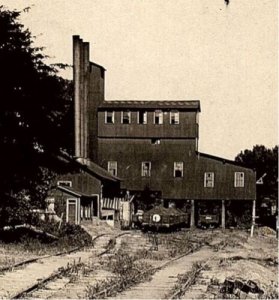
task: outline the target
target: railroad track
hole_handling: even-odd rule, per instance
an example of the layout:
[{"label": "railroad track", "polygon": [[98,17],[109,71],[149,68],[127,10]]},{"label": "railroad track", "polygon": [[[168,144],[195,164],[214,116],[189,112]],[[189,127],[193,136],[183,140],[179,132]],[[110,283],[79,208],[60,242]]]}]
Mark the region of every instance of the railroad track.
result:
[{"label": "railroad track", "polygon": [[64,254],[69,254],[73,252],[75,252],[85,247],[81,246],[80,247],[76,247],[72,249],[64,251],[63,251],[50,255],[39,256],[34,258],[22,261],[9,266],[4,267],[0,268],[0,273],[3,273],[9,271],[13,271],[18,268],[21,267],[22,267],[40,260],[52,257],[66,255]]},{"label": "railroad track", "polygon": [[[178,282],[178,276],[186,272],[191,270],[194,263],[205,260],[209,260],[213,258],[217,253],[209,252],[209,248],[205,246],[194,252],[190,251],[166,262],[159,266],[153,269],[157,272],[153,276],[151,280],[143,282],[120,293],[115,296],[110,297],[107,299],[178,299],[178,291],[174,290],[171,292],[176,286]],[[188,280],[182,287],[182,289],[186,289],[192,284],[192,280]],[[196,271],[198,273],[203,270],[205,265],[203,263],[200,268]],[[102,298],[102,292],[95,296]]]},{"label": "railroad track", "polygon": [[[20,267],[23,267],[27,265],[38,261],[44,259],[53,257],[60,256],[68,254],[79,251],[80,250],[86,248],[83,246],[79,246],[81,247],[76,247],[69,250],[61,251],[57,253],[48,255],[40,256],[19,262],[12,265],[0,268],[0,273],[3,273],[9,271],[13,271]],[[93,242],[103,236],[107,235],[109,234],[100,234],[93,238],[92,241]]]},{"label": "railroad track", "polygon": [[0,278],[0,298],[8,298],[12,299],[21,298],[26,294],[27,295],[34,290],[52,281],[66,273],[78,268],[81,263],[87,262],[91,258],[99,255],[103,252],[102,256],[108,251],[104,251],[107,245],[106,241],[108,241],[113,238],[117,238],[123,235],[123,233],[119,235],[114,235],[111,233],[99,235],[93,238],[93,242],[97,246],[92,248],[77,247],[70,250],[61,252],[51,255],[42,256],[20,262],[11,266],[7,267],[1,269]]},{"label": "railroad track", "polygon": [[[125,232],[117,235],[112,233],[102,234],[98,236],[94,239],[96,246],[88,252],[85,259],[81,260],[79,254],[81,249],[73,249],[72,254],[65,255],[58,253],[60,254],[54,255],[60,259],[68,258],[68,262],[64,264],[63,268],[57,268],[42,278],[35,277],[33,281],[31,281],[15,291],[12,289],[10,293],[4,295],[0,293],[0,298],[8,298],[12,299],[25,298],[41,298],[45,299],[56,298],[85,298],[86,294],[86,288],[89,284],[93,285],[99,281],[105,279],[116,276],[114,274],[104,271],[100,265],[98,266],[101,257],[110,253],[110,250],[120,248],[121,241],[126,239],[122,239],[123,235],[131,234],[131,237],[136,236],[148,243],[148,236],[137,233]],[[168,265],[175,264],[175,261],[178,261],[184,257],[193,254],[200,249],[193,249],[188,252],[167,261],[153,269],[154,273],[158,273],[161,269],[166,269]],[[41,262],[54,257],[49,255],[46,259],[38,258],[35,262]],[[26,263],[25,268],[34,266],[34,259],[33,262]],[[135,246],[145,247],[144,245],[139,243],[137,239],[136,240]],[[172,281],[176,281],[176,276],[174,276]],[[2,284],[0,276],[0,290]],[[155,285],[155,291],[157,288],[155,283]]]},{"label": "railroad track", "polygon": [[[102,289],[96,293],[92,294],[92,288],[90,296],[97,299],[107,297],[113,295],[117,292],[118,293],[116,299],[135,299],[164,298],[165,294],[171,289],[171,285],[176,282],[178,274],[185,272],[183,262],[185,263],[185,258],[189,257],[190,265],[192,268],[192,260],[197,261],[204,259],[209,255],[209,250],[212,255],[214,254],[212,249],[207,245],[209,241],[202,241],[197,239],[192,241],[191,246],[187,252],[179,255],[174,258],[170,259],[155,267],[146,270],[140,273],[134,278],[127,278],[127,279],[124,285],[117,278],[104,285]],[[146,278],[153,273],[152,280],[137,284],[137,277]],[[173,236],[169,236],[169,240],[172,242],[175,238]],[[169,271],[173,274],[169,277]],[[178,242],[182,240],[177,237]],[[190,267],[186,265],[186,269]],[[182,270],[181,267],[181,261],[182,263]]]},{"label": "railroad track", "polygon": [[[96,236],[93,240],[95,247],[88,249],[82,247],[71,249],[73,250],[58,253],[54,255],[48,255],[43,257],[39,257],[19,263],[10,268],[6,268],[7,273],[0,275],[0,294],[0,298],[8,298],[12,299],[27,298],[36,290],[40,291],[41,297],[39,298],[49,298],[44,296],[44,288],[48,285],[50,285],[54,282],[58,283],[58,287],[56,283],[56,288],[62,288],[72,279],[71,274],[75,274],[79,272],[84,271],[83,268],[88,263],[96,261],[101,257],[108,253],[116,245],[110,241],[115,241],[128,233],[123,233],[116,235],[112,233],[107,233]],[[55,259],[52,270],[47,270],[46,266],[40,271],[40,265],[45,266],[52,263]],[[15,287],[8,284],[12,277],[18,288]],[[41,278],[38,278],[38,275],[33,275],[37,272],[45,275]],[[57,263],[57,258],[64,260],[63,263]],[[29,273],[32,274],[32,279],[25,276]],[[1,288],[6,286],[6,294]]]}]

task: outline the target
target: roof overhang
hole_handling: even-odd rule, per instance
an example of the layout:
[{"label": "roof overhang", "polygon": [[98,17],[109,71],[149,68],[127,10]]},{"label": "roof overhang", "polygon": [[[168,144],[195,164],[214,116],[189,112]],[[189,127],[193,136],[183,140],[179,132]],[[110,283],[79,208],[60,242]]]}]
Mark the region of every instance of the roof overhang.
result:
[{"label": "roof overhang", "polygon": [[81,192],[68,187],[62,186],[57,186],[56,188],[71,195],[81,198],[82,197],[90,198],[95,196],[93,195],[86,194]]},{"label": "roof overhang", "polygon": [[59,159],[65,162],[71,163],[75,165],[91,175],[95,176],[96,177],[102,181],[103,180],[113,182],[119,182],[122,180],[121,179],[111,174],[106,170],[97,164],[88,159],[83,159],[75,157],[70,156],[68,153],[64,152],[60,152],[60,154],[58,158]]},{"label": "roof overhang", "polygon": [[171,100],[173,101],[165,100],[164,101],[160,100],[140,101],[131,100],[121,101],[116,100],[112,101],[104,101],[98,108],[99,110],[112,109],[152,109],[152,110],[156,109],[161,110],[159,109],[168,110],[179,110],[196,111],[200,112],[200,101],[198,100]]}]

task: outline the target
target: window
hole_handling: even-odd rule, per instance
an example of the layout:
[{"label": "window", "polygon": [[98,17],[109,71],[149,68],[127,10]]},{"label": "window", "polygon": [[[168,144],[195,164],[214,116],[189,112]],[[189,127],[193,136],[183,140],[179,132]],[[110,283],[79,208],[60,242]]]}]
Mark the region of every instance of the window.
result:
[{"label": "window", "polygon": [[175,124],[179,124],[179,112],[177,111],[171,111],[170,114],[170,124],[175,125]]},{"label": "window", "polygon": [[105,123],[108,124],[113,124],[114,122],[114,111],[106,111],[105,114]]},{"label": "window", "polygon": [[174,176],[175,178],[179,178],[183,177],[183,162],[174,162]]},{"label": "window", "polygon": [[108,171],[111,175],[116,176],[117,176],[117,161],[108,161]]},{"label": "window", "polygon": [[131,112],[129,111],[124,111],[122,112],[122,116],[121,120],[122,124],[130,124],[131,122]]},{"label": "window", "polygon": [[151,140],[151,144],[154,145],[158,145],[162,142],[161,141],[160,139],[152,138]]},{"label": "window", "polygon": [[244,172],[235,172],[234,181],[234,187],[244,187]]},{"label": "window", "polygon": [[139,111],[138,114],[138,124],[147,124],[147,112],[145,111]]},{"label": "window", "polygon": [[214,173],[212,172],[206,172],[204,175],[204,187],[209,187],[213,188],[214,186]]},{"label": "window", "polygon": [[72,181],[64,180],[59,181],[57,182],[57,186],[70,187],[72,187]]},{"label": "window", "polygon": [[151,175],[151,162],[142,162],[142,168],[141,173],[142,177],[150,177]]},{"label": "window", "polygon": [[163,112],[160,110],[156,110],[154,113],[154,124],[163,124]]}]

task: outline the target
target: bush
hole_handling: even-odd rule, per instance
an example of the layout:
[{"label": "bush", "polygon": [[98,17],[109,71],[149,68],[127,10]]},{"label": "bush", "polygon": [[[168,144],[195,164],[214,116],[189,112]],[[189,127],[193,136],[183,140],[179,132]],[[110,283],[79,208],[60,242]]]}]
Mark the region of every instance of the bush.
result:
[{"label": "bush", "polygon": [[[16,228],[12,228],[8,230],[0,230],[0,242],[5,243],[14,243],[21,244],[25,250],[36,251],[45,249],[47,250],[48,246],[56,251],[60,251],[67,250],[77,247],[88,246],[92,244],[92,237],[82,228],[78,225],[73,224],[63,223],[59,229],[57,223],[49,222],[41,222],[37,224],[36,229],[42,230],[42,233],[36,232],[32,228],[24,227]],[[49,236],[53,235],[54,237]],[[47,233],[51,235],[47,235]]]},{"label": "bush", "polygon": [[1,230],[0,233],[0,241],[4,243],[23,243],[27,241],[28,240],[35,240],[41,243],[50,243],[54,241],[55,240],[51,238],[45,234],[35,232],[35,231],[30,228],[25,227],[21,227],[19,228],[12,228],[8,230]]},{"label": "bush", "polygon": [[91,245],[92,241],[92,237],[80,226],[75,224],[66,223],[62,223],[60,228],[59,228],[57,223],[51,222],[40,222],[38,225],[40,229],[46,232],[58,237],[58,241],[55,241],[69,246],[79,247],[77,246],[86,246]]}]

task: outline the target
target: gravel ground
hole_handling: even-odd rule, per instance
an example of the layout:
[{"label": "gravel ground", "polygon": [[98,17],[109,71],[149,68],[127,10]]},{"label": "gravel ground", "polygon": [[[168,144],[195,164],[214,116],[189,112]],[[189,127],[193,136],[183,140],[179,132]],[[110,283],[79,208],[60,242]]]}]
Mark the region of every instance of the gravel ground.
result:
[{"label": "gravel ground", "polygon": [[[273,231],[262,229],[256,230],[253,238],[249,238],[249,232],[242,230],[232,230],[228,229],[224,231],[218,230],[189,230],[168,234],[159,234],[158,250],[150,250],[154,246],[148,235],[133,231],[117,240],[114,251],[123,248],[128,253],[138,256],[138,260],[156,267],[171,258],[170,255],[176,247],[180,251],[175,252],[176,257],[180,255],[185,245],[185,239],[196,246],[201,240],[203,244],[201,249],[194,253],[172,263],[155,273],[151,279],[134,286],[119,294],[115,298],[129,299],[144,298],[161,299],[170,294],[179,284],[178,278],[190,271],[195,263],[210,259],[208,264],[209,268],[201,271],[198,275],[193,285],[188,288],[180,298],[185,299],[206,299],[223,298],[227,296],[219,292],[227,279],[233,280],[238,279],[244,282],[250,280],[254,282],[265,292],[264,296],[268,295],[272,298],[276,297],[276,290],[278,286],[278,242]],[[51,298],[84,298],[86,294],[85,290],[88,285],[113,275],[103,269],[102,265],[94,261],[94,272],[77,278],[72,282],[63,278],[49,284],[48,289],[52,292],[47,296]],[[25,252],[16,245],[10,245],[8,249],[6,246],[0,247],[0,267],[15,263],[32,258],[37,255]],[[258,298],[256,294],[245,294],[241,292],[240,295],[228,295],[232,298]],[[36,269],[36,278],[43,278],[43,264]],[[14,290],[5,283],[5,295],[9,295]],[[45,294],[39,291],[32,295],[38,298],[44,298]],[[21,270],[25,275],[27,270],[32,274],[32,265]],[[21,281],[11,280],[14,287],[19,286]],[[101,249],[108,242],[109,236],[103,238],[105,242]],[[6,282],[6,274],[2,274],[1,279]],[[61,258],[56,261],[59,265],[63,262]],[[9,276],[16,276],[13,271]],[[64,266],[67,262],[65,258]]]}]

